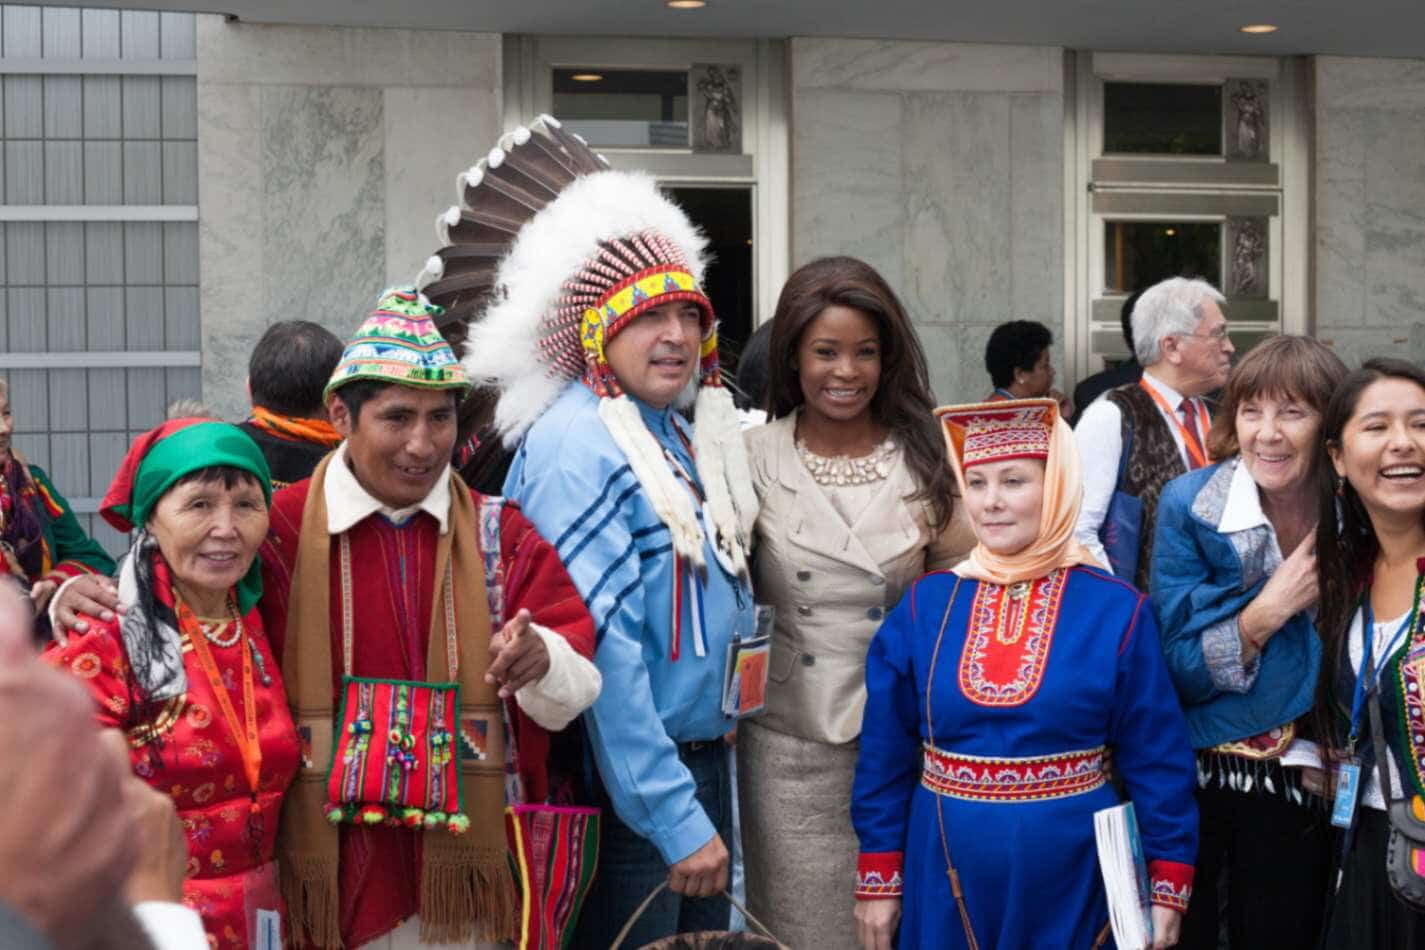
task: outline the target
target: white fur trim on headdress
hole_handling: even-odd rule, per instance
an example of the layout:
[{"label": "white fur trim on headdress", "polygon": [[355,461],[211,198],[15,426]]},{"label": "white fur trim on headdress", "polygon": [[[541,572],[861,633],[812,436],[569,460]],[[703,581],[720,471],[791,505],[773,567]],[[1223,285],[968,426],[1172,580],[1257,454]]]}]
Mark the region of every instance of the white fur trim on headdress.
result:
[{"label": "white fur trim on headdress", "polygon": [[500,390],[493,422],[507,445],[513,446],[573,378],[550,374],[551,359],[539,349],[539,340],[547,334],[546,318],[556,309],[564,283],[598,253],[599,243],[651,230],[673,242],[685,255],[694,278],[701,282],[705,266],[704,251],[706,240],[679,208],[659,192],[653,177],[640,173],[606,171],[580,176],[522,228],[498,270],[496,299],[486,311],[471,322],[463,361],[475,385]]},{"label": "white fur trim on headdress", "polygon": [[698,395],[695,414],[694,445],[700,481],[706,494],[708,513],[717,536],[716,543],[734,564],[739,575],[747,574],[745,554],[750,548],[751,532],[758,510],[752,475],[735,407],[729,392],[723,387],[706,386]]}]

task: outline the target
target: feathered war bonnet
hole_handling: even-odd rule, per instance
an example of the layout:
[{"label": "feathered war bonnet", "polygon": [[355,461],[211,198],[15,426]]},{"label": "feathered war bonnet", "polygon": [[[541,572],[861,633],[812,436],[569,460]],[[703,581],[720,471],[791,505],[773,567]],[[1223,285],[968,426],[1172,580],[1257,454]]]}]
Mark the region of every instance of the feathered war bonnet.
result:
[{"label": "feathered war bonnet", "polygon": [[457,177],[461,205],[439,215],[436,224],[442,246],[416,280],[430,300],[446,309],[446,320],[465,324],[446,335],[465,338],[464,364],[473,384],[496,393],[493,424],[507,446],[513,447],[570,383],[579,379],[600,397],[599,414],[669,532],[678,556],[703,568],[703,530],[693,499],[665,462],[662,449],[607,364],[604,347],[627,325],[646,310],[674,301],[694,302],[702,312],[702,339],[695,406],[694,455],[718,549],[743,574],[756,501],[734,405],[720,378],[713,307],[702,289],[706,240],[677,205],[661,194],[651,176],[611,170],[606,159],[548,115],[505,135],[487,157]]}]

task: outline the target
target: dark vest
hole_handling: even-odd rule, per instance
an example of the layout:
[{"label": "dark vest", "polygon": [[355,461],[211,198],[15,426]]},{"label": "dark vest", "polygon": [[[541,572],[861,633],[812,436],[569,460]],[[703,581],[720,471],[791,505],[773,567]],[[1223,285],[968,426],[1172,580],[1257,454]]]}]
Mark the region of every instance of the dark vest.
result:
[{"label": "dark vest", "polygon": [[1117,489],[1139,498],[1143,504],[1137,571],[1134,582],[1141,591],[1147,591],[1159,495],[1166,483],[1187,471],[1173,434],[1153,398],[1135,382],[1108,391],[1104,397],[1121,409],[1121,435],[1123,444],[1127,445],[1131,436],[1131,449],[1122,480]]}]

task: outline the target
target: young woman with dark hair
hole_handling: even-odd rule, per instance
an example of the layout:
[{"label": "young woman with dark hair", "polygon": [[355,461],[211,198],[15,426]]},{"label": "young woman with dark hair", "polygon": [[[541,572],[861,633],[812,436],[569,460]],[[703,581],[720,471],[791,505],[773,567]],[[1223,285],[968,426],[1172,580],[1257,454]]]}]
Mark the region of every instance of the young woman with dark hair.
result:
[{"label": "young woman with dark hair", "polygon": [[934,418],[925,357],[913,328],[894,292],[871,266],[850,257],[833,257],[810,262],[791,276],[781,293],[771,330],[768,407],[774,421],[747,433],[749,457],[762,510],[756,523],[755,581],[759,599],[776,607],[766,713],[741,727],[739,742],[743,832],[750,908],[786,945],[824,950],[853,945],[853,904],[843,886],[855,871],[857,846],[848,811],[864,701],[866,649],[883,615],[920,574],[954,565],[974,543],[955,501],[944,440]]},{"label": "young woman with dark hair", "polygon": [[[1425,949],[1425,915],[1394,898],[1386,872],[1389,802],[1406,800],[1418,811],[1425,793],[1425,738],[1418,727],[1425,676],[1425,618],[1420,610],[1425,569],[1425,371],[1404,360],[1379,358],[1348,375],[1329,404],[1322,423],[1323,450],[1335,476],[1321,490],[1317,545],[1320,604],[1317,620],[1323,643],[1322,717],[1337,746],[1343,769],[1359,764],[1360,794],[1342,860],[1340,882],[1329,910],[1325,948],[1381,947]],[[1378,711],[1387,754],[1383,770],[1378,766],[1371,705]],[[1378,774],[1387,773],[1390,789],[1382,789]]]}]

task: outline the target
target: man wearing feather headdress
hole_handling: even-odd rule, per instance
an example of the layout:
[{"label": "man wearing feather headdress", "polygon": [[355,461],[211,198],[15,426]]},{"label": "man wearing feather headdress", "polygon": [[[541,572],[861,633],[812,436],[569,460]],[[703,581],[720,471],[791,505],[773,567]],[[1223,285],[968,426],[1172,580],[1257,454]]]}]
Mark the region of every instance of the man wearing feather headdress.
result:
[{"label": "man wearing feather headdress", "polygon": [[[669,883],[627,940],[636,946],[675,932],[726,929],[727,907],[716,895],[727,885],[730,810],[723,696],[730,644],[756,628],[745,553],[756,504],[732,400],[720,383],[713,307],[701,287],[705,239],[647,176],[616,172],[549,116],[505,136],[489,157],[459,177],[463,208],[453,208],[437,221],[445,245],[421,278],[431,299],[468,318],[464,362],[474,384],[494,393],[493,426],[514,454],[504,489],[555,547],[594,617],[603,693],[584,717],[606,815],[598,872],[574,940],[577,946],[604,946],[657,883]],[[694,428],[678,409],[696,401]]]}]

